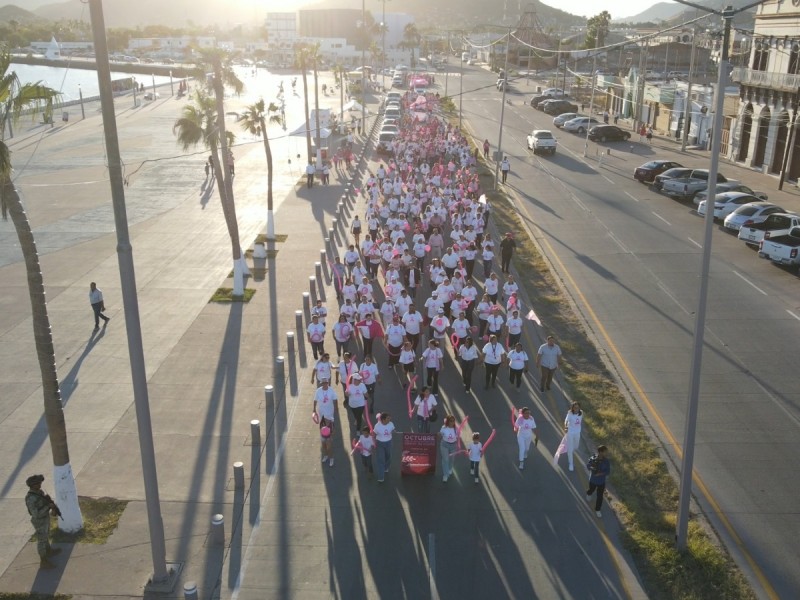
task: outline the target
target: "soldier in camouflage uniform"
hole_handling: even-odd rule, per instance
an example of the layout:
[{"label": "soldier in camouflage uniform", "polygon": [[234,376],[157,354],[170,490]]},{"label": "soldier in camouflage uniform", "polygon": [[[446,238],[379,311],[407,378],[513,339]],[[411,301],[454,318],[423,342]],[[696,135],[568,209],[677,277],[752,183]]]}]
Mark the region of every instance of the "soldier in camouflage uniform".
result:
[{"label": "soldier in camouflage uniform", "polygon": [[41,559],[40,568],[51,569],[56,566],[49,561],[48,557],[59,554],[61,549],[51,547],[49,541],[50,518],[51,514],[56,515],[60,514],[58,507],[49,496],[42,491],[41,485],[44,480],[44,475],[33,475],[26,480],[29,490],[25,498],[27,509],[31,517],[37,539],[37,550]]}]

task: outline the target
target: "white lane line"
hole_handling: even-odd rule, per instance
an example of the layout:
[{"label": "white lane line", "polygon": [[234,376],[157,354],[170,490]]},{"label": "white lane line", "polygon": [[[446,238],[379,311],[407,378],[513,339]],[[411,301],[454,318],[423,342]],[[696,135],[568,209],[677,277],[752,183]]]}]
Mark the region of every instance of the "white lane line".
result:
[{"label": "white lane line", "polygon": [[608,233],[609,237],[617,244],[624,253],[628,253],[629,254],[630,252],[622,242],[609,230]]},{"label": "white lane line", "polygon": [[671,223],[657,213],[653,211],[651,211],[654,216],[655,216],[669,226],[671,226]]},{"label": "white lane line", "polygon": [[790,310],[787,309],[787,311],[791,316],[800,321],[800,316],[796,314]]},{"label": "white lane line", "polygon": [[702,249],[702,245],[698,242],[694,240],[690,237],[686,238],[693,244]]},{"label": "white lane line", "polygon": [[639,199],[634,196],[628,192],[626,190],[625,194],[630,198],[636,202],[640,202]]},{"label": "white lane line", "polygon": [[766,296],[768,296],[767,292],[766,292],[757,286],[741,274],[735,270],[732,271],[732,272],[752,287],[762,294]]},{"label": "white lane line", "polygon": [[608,183],[612,184],[614,183],[610,178],[605,175],[601,175]]},{"label": "white lane line", "polygon": [[439,596],[435,581],[436,573],[435,546],[435,533],[429,533],[428,540],[428,563],[429,587],[432,600],[439,600]]}]

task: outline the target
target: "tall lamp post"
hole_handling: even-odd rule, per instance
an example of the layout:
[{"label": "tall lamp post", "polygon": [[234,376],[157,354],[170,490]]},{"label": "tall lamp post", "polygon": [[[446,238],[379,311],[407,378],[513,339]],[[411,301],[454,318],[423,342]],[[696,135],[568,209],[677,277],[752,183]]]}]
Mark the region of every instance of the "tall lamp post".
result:
[{"label": "tall lamp post", "polygon": [[362,109],[361,132],[364,136],[366,133],[366,66],[366,57],[367,25],[366,21],[365,0],[362,0],[362,32],[363,36],[362,43],[362,67],[361,90],[361,105]]},{"label": "tall lamp post", "polygon": [[463,52],[460,53],[461,58],[460,69],[460,80],[459,103],[459,131],[462,127],[462,119],[463,113],[462,109],[463,103],[463,85],[464,69]]},{"label": "tall lamp post", "polygon": [[508,28],[504,66],[505,80],[503,86],[500,123],[498,139],[497,154],[495,158],[496,167],[495,168],[495,177],[494,190],[497,191],[498,187],[498,178],[502,152],[502,137],[504,121],[504,111],[506,103],[505,99],[506,97],[508,70],[508,61],[512,28],[510,25]]},{"label": "tall lamp post", "polygon": [[[709,278],[714,210],[706,209],[704,235],[700,277],[700,288],[695,323],[687,409],[680,480],[680,491],[676,530],[676,545],[679,550],[685,551],[688,543],[688,524],[691,493],[699,394]],[[721,11],[712,10],[685,0],[678,0],[678,2],[722,17],[724,25],[721,55],[719,66],[713,118],[711,152],[708,181],[707,198],[711,199],[715,198],[721,140],[721,131],[723,119],[724,91],[729,69],[728,60],[731,25],[735,15],[760,4],[763,0],[753,2],[735,10],[731,6],[727,6]]]}]

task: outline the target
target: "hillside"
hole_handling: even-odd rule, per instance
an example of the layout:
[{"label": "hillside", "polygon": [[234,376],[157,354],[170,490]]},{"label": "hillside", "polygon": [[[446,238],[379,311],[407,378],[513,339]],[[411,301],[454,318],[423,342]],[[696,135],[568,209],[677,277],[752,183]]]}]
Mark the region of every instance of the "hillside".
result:
[{"label": "hillside", "polygon": [[46,20],[27,10],[15,5],[10,4],[0,7],[0,23],[9,23],[12,21],[23,24],[37,23]]},{"label": "hillside", "polygon": [[659,2],[647,9],[635,15],[620,19],[614,19],[614,23],[640,23],[651,22],[655,23],[673,18],[689,7],[677,3]]}]

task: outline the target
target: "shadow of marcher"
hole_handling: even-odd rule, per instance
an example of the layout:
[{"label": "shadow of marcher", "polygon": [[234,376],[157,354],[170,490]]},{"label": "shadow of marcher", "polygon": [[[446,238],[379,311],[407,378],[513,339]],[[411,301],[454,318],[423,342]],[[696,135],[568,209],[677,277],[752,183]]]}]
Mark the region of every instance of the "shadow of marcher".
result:
[{"label": "shadow of marcher", "polygon": [[242,564],[242,548],[245,489],[234,489],[234,498],[232,508],[231,531],[231,537],[229,547],[228,572],[228,585],[229,589],[234,588],[239,577]]},{"label": "shadow of marcher", "polygon": [[200,191],[201,192],[200,199],[201,209],[205,209],[205,208],[214,192],[215,188],[215,178],[212,176],[211,178],[205,181],[201,184]]},{"label": "shadow of marcher", "polygon": [[[50,562],[56,565],[56,568],[47,570],[39,568],[32,582],[30,591],[32,596],[55,596],[59,588],[61,580],[74,548],[74,544],[60,544],[53,547],[61,548],[61,552],[59,555],[49,558]],[[39,558],[36,554],[36,568],[38,568],[38,562]]]}]

